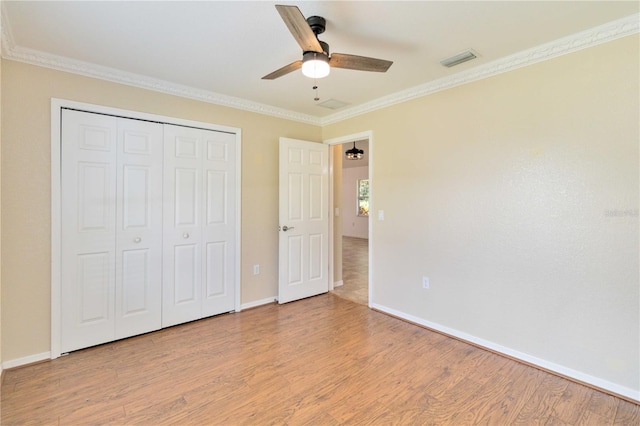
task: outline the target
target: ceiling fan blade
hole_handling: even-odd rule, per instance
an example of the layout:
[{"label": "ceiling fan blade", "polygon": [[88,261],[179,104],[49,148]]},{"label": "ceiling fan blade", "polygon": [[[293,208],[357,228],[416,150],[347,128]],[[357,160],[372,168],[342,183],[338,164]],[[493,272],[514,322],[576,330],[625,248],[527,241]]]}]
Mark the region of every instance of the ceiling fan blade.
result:
[{"label": "ceiling fan blade", "polygon": [[317,52],[324,52],[316,36],[297,6],[276,5],[275,6],[289,30],[304,52],[310,51]]},{"label": "ceiling fan blade", "polygon": [[329,63],[331,67],[332,67],[364,71],[381,72],[386,72],[393,63],[392,61],[360,56],[347,54],[335,53],[331,55]]},{"label": "ceiling fan blade", "polygon": [[296,70],[300,69],[302,66],[302,61],[298,60],[287,65],[261,78],[263,79],[270,80],[276,79],[289,73]]}]

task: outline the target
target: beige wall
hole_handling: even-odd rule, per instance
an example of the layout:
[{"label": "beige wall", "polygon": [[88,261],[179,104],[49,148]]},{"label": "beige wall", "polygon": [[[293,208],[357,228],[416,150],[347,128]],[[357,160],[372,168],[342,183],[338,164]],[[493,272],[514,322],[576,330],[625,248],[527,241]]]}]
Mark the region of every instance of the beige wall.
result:
[{"label": "beige wall", "polygon": [[[322,128],[324,140],[372,129],[376,153],[373,166],[375,190],[372,218],[374,303],[594,377],[628,389],[640,391],[639,235],[639,37],[635,35],[370,113]],[[431,290],[421,289],[421,276],[430,276]],[[385,210],[385,221],[377,221],[375,210]]]},{"label": "beige wall", "polygon": [[365,216],[358,216],[358,179],[368,179],[369,175],[368,165],[363,167],[351,167],[343,169],[342,203],[345,209],[341,210],[343,231],[342,235],[345,236],[368,239],[369,223],[369,217]]},{"label": "beige wall", "polygon": [[[57,71],[6,60],[2,64],[2,233],[2,332],[3,346],[2,359],[6,361],[50,351],[50,101],[52,97],[242,128],[242,276],[241,291],[243,303],[274,297],[277,293],[278,159],[278,140],[279,136],[320,141],[321,131],[319,127],[270,117]],[[252,264],[261,264],[260,275],[252,275]]]}]

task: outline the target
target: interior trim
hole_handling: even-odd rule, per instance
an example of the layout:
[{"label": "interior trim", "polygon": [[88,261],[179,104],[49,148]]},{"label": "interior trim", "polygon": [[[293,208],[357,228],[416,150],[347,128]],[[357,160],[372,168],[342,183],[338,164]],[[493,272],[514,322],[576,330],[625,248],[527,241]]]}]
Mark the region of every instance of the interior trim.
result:
[{"label": "interior trim", "polygon": [[250,309],[261,306],[274,303],[277,303],[277,298],[278,297],[274,296],[272,297],[263,299],[251,302],[245,303],[241,305],[241,309],[244,310]]},{"label": "interior trim", "polygon": [[455,73],[443,78],[342,110],[329,116],[318,117],[214,92],[177,84],[115,69],[16,46],[4,14],[0,13],[2,34],[2,57],[7,59],[141,88],[228,107],[314,125],[321,126],[335,123],[379,109],[468,83],[486,78],[570,53],[640,32],[640,14],[636,14],[602,25],[526,50],[462,72]]},{"label": "interior trim", "polygon": [[[333,146],[365,139],[368,141],[368,153],[369,157],[368,178],[373,183],[373,177],[374,139],[372,130],[366,130],[355,134],[345,135],[329,139],[323,141],[323,143],[328,145]],[[368,280],[367,284],[368,290],[368,307],[372,309],[373,293],[373,269],[374,241],[372,220],[368,220]],[[334,240],[334,229],[336,218],[335,214],[329,214],[330,223],[329,227],[329,275],[334,281],[334,247],[336,243]],[[333,154],[330,154],[329,190],[329,212],[335,212],[334,193],[333,189],[334,183],[334,167]],[[370,211],[375,211],[375,185],[371,184],[369,195]],[[343,284],[343,280],[339,280],[339,285]],[[335,286],[329,290],[334,290]]]},{"label": "interior trim", "polygon": [[44,353],[35,354],[11,360],[5,361],[2,364],[2,373],[4,376],[4,372],[9,369],[25,366],[50,360],[51,356],[51,352],[42,352]]}]

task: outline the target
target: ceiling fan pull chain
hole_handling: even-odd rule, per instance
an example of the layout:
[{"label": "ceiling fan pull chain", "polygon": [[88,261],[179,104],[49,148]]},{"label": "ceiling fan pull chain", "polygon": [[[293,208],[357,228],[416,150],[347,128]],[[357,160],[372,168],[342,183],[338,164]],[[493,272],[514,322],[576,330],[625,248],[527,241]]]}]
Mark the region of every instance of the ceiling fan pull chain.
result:
[{"label": "ceiling fan pull chain", "polygon": [[312,89],[315,90],[315,94],[314,101],[319,101],[320,99],[318,95],[318,89],[317,80],[314,80],[314,87],[313,85]]}]

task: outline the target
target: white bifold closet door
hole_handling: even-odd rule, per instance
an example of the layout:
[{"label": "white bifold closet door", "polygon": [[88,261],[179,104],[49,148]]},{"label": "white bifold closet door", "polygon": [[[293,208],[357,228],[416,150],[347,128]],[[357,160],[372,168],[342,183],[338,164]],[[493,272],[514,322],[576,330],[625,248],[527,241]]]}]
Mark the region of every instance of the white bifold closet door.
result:
[{"label": "white bifold closet door", "polygon": [[61,351],[66,352],[158,329],[161,327],[162,243],[162,194],[163,128],[161,124],[69,110],[64,110],[62,116],[62,132],[61,203],[62,207],[61,246]]},{"label": "white bifold closet door", "polygon": [[234,310],[235,296],[236,201],[235,134],[170,125],[164,125],[164,205],[163,216],[164,226],[163,259],[163,306],[162,325],[165,327]]}]

